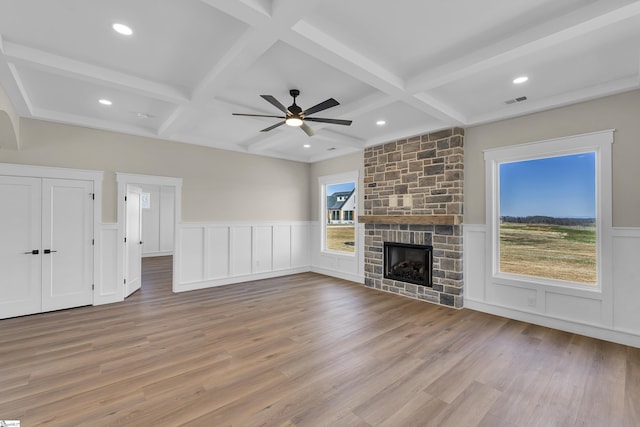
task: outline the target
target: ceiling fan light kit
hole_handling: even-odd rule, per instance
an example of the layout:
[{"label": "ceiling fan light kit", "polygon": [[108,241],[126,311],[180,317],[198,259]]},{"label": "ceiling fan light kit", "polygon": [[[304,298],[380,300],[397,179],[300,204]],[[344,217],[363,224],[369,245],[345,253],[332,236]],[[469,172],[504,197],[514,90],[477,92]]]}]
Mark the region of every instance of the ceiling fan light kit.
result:
[{"label": "ceiling fan light kit", "polygon": [[290,117],[285,120],[285,121],[288,126],[296,127],[300,127],[303,123],[304,122],[300,119],[296,117]]},{"label": "ceiling fan light kit", "polygon": [[330,98],[304,111],[296,103],[296,99],[299,95],[300,91],[296,89],[291,89],[290,94],[293,98],[292,106],[286,107],[271,95],[259,95],[264,99],[286,115],[282,116],[254,114],[234,113],[232,114],[239,116],[259,117],[278,118],[283,120],[260,131],[267,132],[284,124],[294,127],[300,127],[308,136],[312,136],[316,133],[304,122],[308,121],[349,126],[353,121],[347,120],[325,118],[307,117],[310,115],[338,105],[340,103],[332,98]]}]

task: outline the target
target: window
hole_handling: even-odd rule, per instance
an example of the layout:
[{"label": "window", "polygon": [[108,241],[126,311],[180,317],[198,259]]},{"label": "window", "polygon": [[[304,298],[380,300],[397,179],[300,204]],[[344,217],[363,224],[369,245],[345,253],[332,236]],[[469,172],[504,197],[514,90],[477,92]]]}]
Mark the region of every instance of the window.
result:
[{"label": "window", "polygon": [[356,192],[357,172],[328,176],[319,178],[320,188],[320,197],[322,232],[321,238],[323,251],[352,255],[355,253],[356,241],[356,213],[357,197]]},{"label": "window", "polygon": [[603,247],[606,243],[602,232],[609,232],[611,225],[611,155],[612,131],[602,132],[485,151],[488,202],[487,217],[491,230],[492,271],[494,278],[545,284],[600,289],[602,281]]}]

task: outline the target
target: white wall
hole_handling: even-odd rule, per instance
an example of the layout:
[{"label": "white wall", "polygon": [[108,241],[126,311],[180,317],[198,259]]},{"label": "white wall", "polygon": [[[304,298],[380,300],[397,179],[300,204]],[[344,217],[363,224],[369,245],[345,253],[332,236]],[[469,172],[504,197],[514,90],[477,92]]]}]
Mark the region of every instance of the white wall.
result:
[{"label": "white wall", "polygon": [[176,236],[177,244],[180,249],[174,263],[176,270],[173,290],[178,292],[280,276],[310,271],[309,237],[310,227],[308,222],[277,222],[273,223],[249,222],[217,222],[213,223],[182,223],[179,227]]},{"label": "white wall", "polygon": [[522,283],[516,285],[493,280],[488,269],[490,252],[486,250],[489,237],[487,226],[482,224],[464,224],[464,249],[465,307],[507,317],[607,340],[640,347],[640,262],[640,228],[614,228],[611,240],[613,263],[612,283],[610,285],[612,292],[598,292]]},{"label": "white wall", "polygon": [[[465,307],[599,338],[640,346],[640,216],[640,193],[636,188],[640,178],[640,169],[636,165],[640,151],[640,90],[625,93],[552,110],[470,128],[465,131],[465,160],[464,269],[464,301]],[[612,264],[603,273],[602,292],[586,291],[523,283],[515,285],[494,280],[488,270],[491,253],[487,248],[488,233],[486,202],[484,150],[593,132],[614,129],[614,142],[612,146],[612,186],[607,190],[612,196],[613,231],[600,237],[608,239],[602,246],[611,250]]]},{"label": "white wall", "polygon": [[174,204],[175,200],[174,187],[170,186],[156,185],[143,185],[142,188],[143,193],[149,193],[150,197],[150,207],[147,209],[142,209],[142,227],[143,249],[143,257],[171,255],[173,253],[174,229]]},{"label": "white wall", "polygon": [[326,252],[322,252],[321,226],[320,221],[322,217],[318,179],[322,177],[357,172],[358,176],[356,191],[357,199],[354,204],[356,217],[362,214],[364,195],[363,179],[364,173],[364,161],[363,152],[360,152],[312,164],[310,172],[310,198],[312,223],[309,244],[309,248],[311,256],[311,269],[315,272],[364,284],[364,224],[356,224],[356,242],[354,255],[344,255]]},{"label": "white wall", "polygon": [[356,224],[356,231],[355,253],[352,255],[346,255],[322,251],[322,241],[321,237],[322,229],[320,222],[314,221],[310,228],[311,235],[309,241],[309,247],[311,255],[311,271],[329,276],[335,277],[359,283],[364,283],[364,224]]}]

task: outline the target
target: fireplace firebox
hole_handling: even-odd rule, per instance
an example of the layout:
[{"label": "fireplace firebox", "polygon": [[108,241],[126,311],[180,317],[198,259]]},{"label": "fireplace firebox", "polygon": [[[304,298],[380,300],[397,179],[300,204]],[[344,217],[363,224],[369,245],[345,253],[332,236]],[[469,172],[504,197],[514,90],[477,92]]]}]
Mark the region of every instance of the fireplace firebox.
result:
[{"label": "fireplace firebox", "polygon": [[433,247],[428,245],[420,245],[388,242],[384,242],[384,277],[388,279],[396,280],[429,287],[433,287],[432,276],[433,252]]}]

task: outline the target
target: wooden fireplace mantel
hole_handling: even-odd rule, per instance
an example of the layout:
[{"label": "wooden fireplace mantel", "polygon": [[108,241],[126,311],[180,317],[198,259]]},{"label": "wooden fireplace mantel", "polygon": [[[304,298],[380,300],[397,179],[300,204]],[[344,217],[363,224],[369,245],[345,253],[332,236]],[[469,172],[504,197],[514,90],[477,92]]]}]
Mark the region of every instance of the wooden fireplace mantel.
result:
[{"label": "wooden fireplace mantel", "polygon": [[462,223],[462,215],[366,215],[358,217],[358,222],[366,224],[402,224],[425,225],[458,225]]}]

